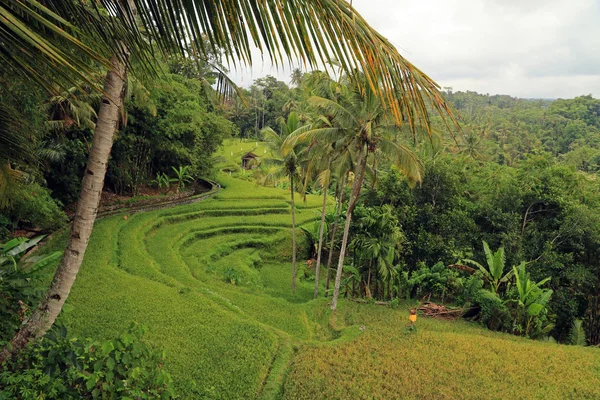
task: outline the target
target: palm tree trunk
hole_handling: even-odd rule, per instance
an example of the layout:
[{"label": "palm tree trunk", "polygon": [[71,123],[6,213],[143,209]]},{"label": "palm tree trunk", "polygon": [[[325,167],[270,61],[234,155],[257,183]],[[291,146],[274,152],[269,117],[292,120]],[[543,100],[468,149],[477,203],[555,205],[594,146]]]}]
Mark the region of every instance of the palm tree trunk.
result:
[{"label": "palm tree trunk", "polygon": [[292,229],[292,289],[292,293],[295,294],[296,288],[296,278],[297,274],[296,265],[296,241],[295,218],[295,212],[294,189],[294,180],[293,175],[290,175],[291,195],[291,207]]},{"label": "palm tree trunk", "polygon": [[[328,185],[323,184],[323,201],[322,206],[320,227],[319,236],[318,250],[316,267],[315,272],[315,287],[314,296],[315,300],[318,296],[319,288],[319,279],[321,259],[322,248],[324,232],[325,220],[326,209],[327,195],[327,189]],[[329,164],[331,165],[331,161]]]},{"label": "palm tree trunk", "polygon": [[56,272],[47,292],[29,319],[22,326],[10,343],[0,352],[0,363],[12,354],[15,354],[31,341],[43,336],[53,324],[60,312],[69,294],[84,257],[97,213],[113,139],[117,126],[124,93],[126,74],[126,66],[124,61],[113,56],[111,60],[113,68],[107,72],[104,85],[104,95],[100,106],[96,128],[94,134],[92,147],[88,157],[88,162],[82,182],[82,187],[67,247],[62,260]]},{"label": "palm tree trunk", "polygon": [[359,151],[357,164],[355,170],[355,176],[349,201],[341,246],[337,269],[333,295],[332,300],[331,308],[334,312],[337,307],[337,302],[339,295],[339,291],[340,287],[346,248],[353,210],[357,202],[360,192],[364,175],[368,154],[364,154],[365,149],[363,144]]},{"label": "palm tree trunk", "polygon": [[365,293],[366,298],[372,299],[371,289],[370,291],[371,279],[371,266],[369,262],[368,275]]},{"label": "palm tree trunk", "polygon": [[345,174],[342,178],[340,185],[340,191],[338,196],[338,200],[336,213],[335,218],[333,225],[331,240],[329,248],[329,252],[327,265],[326,270],[326,286],[325,297],[327,297],[329,293],[330,278],[331,272],[331,265],[333,257],[335,242],[338,226],[338,221],[341,211],[341,207],[343,203],[343,199],[345,191],[344,188],[345,178]]}]

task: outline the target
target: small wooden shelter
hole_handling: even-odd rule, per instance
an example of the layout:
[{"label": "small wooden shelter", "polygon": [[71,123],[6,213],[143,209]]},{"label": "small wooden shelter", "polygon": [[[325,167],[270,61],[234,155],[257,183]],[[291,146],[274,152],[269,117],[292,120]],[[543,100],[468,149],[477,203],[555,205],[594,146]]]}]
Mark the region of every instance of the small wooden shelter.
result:
[{"label": "small wooden shelter", "polygon": [[257,164],[255,161],[258,157],[257,155],[251,152],[249,152],[244,155],[243,155],[241,159],[242,163],[242,168],[247,170],[250,169],[256,168]]}]

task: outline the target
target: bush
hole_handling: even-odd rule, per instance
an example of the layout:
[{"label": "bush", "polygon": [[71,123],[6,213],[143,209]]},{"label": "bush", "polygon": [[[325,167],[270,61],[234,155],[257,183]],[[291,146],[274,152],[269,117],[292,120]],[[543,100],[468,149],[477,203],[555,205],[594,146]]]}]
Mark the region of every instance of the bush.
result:
[{"label": "bush", "polygon": [[76,338],[68,339],[64,327],[54,329],[40,342],[25,349],[16,360],[7,362],[0,367],[0,399],[77,399],[82,398],[105,399],[125,399],[129,398],[144,399],[167,399],[175,397],[171,388],[172,381],[171,376],[162,369],[164,356],[155,355],[141,339],[145,331],[143,327],[132,325],[129,330],[118,338],[101,343],[87,339],[83,341]]},{"label": "bush", "polygon": [[223,277],[225,281],[229,283],[234,285],[238,285],[241,283],[242,279],[236,269],[232,268],[228,268],[224,273]]},{"label": "bush", "polygon": [[481,289],[475,294],[474,303],[480,307],[479,319],[481,323],[485,325],[492,330],[503,330],[507,328],[510,321],[509,313],[503,301],[494,293],[485,289]]},{"label": "bush", "polygon": [[443,301],[453,301],[457,299],[462,292],[463,281],[458,272],[447,267],[443,263],[439,262],[430,268],[423,263],[418,270],[413,272],[408,282],[412,287],[413,292],[419,297],[430,296]]},{"label": "bush", "polygon": [[61,256],[62,252],[56,252],[46,255],[33,256],[22,262],[21,257],[31,248],[37,244],[45,236],[40,236],[34,239],[16,238],[4,243],[0,243],[0,322],[0,347],[12,337],[23,321],[29,314],[31,307],[38,303],[45,290],[42,281],[45,269]]},{"label": "bush", "polygon": [[67,218],[59,203],[52,198],[48,189],[42,187],[38,184],[34,182],[26,185],[22,188],[19,196],[17,196],[15,201],[6,212],[8,218],[13,224],[12,229],[16,229],[21,226],[28,226],[41,229],[45,231],[57,229],[67,222]]}]

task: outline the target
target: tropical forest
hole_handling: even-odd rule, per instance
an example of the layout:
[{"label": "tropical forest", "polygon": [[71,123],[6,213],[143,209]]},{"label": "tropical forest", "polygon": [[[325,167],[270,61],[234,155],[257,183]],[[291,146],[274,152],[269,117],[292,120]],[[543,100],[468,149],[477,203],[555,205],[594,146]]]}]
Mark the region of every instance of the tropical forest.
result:
[{"label": "tropical forest", "polygon": [[[0,399],[600,399],[600,100],[585,92],[567,98],[484,93],[471,88],[443,86],[412,63],[346,0],[197,1],[193,0],[0,0]],[[279,69],[239,82],[231,74],[264,62]]]}]

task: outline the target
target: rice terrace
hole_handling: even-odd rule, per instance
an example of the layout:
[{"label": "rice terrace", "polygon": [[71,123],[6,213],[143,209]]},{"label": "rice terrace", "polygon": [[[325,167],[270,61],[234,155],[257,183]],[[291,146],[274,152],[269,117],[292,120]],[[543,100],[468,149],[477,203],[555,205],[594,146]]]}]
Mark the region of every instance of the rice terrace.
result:
[{"label": "rice terrace", "polygon": [[[406,334],[409,303],[403,303],[396,309],[344,301],[335,315],[330,312],[327,299],[312,300],[314,280],[300,280],[295,296],[289,291],[289,248],[290,206],[286,190],[260,187],[253,183],[222,174],[217,178],[223,188],[213,197],[197,203],[150,212],[118,215],[98,221],[78,281],[68,301],[73,309],[62,321],[75,336],[108,339],[117,335],[132,321],[143,321],[149,328],[145,338],[154,346],[166,351],[165,368],[172,374],[178,394],[183,398],[204,397],[224,399],[239,398],[396,398],[400,392],[403,398],[598,398],[600,394],[600,352],[594,349],[561,346],[492,333],[470,323],[420,318],[416,335]],[[298,205],[297,222],[300,227],[312,224],[319,218],[319,198],[309,195],[306,202]],[[255,142],[239,144],[236,140],[222,152],[238,156],[241,148],[255,147]],[[62,248],[65,235],[52,240],[48,247]],[[502,379],[494,379],[501,372]]]},{"label": "rice terrace", "polygon": [[[239,1],[159,0],[0,0],[0,327],[0,400],[101,399],[451,399],[600,399],[600,99],[600,89],[588,64],[598,54],[588,40],[566,41],[572,29],[592,38],[600,10],[589,2],[512,4],[432,0],[427,6],[401,1],[291,0]],[[276,75],[254,76],[261,62]],[[405,59],[404,52],[420,62],[429,75]],[[539,64],[545,57],[562,60],[551,67]],[[512,90],[512,95],[485,93]]]}]

